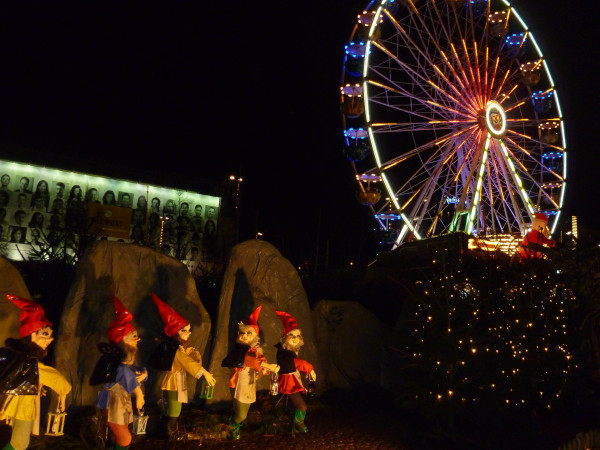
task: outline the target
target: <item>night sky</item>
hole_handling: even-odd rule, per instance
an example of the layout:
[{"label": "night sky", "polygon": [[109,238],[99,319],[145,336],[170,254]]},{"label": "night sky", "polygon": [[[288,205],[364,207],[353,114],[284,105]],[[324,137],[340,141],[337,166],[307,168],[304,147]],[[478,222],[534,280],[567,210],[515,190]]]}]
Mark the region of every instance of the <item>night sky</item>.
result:
[{"label": "night sky", "polygon": [[[13,2],[3,5],[0,14],[0,138],[4,157],[31,161],[57,167],[172,186],[179,179],[182,187],[200,189],[225,183],[229,174],[242,175],[242,238],[252,237],[258,230],[296,263],[315,257],[317,240],[324,256],[327,240],[332,263],[372,259],[369,234],[374,225],[367,210],[354,201],[355,186],[350,168],[341,151],[343,144],[339,105],[339,89],[344,48],[356,18],[367,2],[326,0],[309,2],[130,2]],[[597,81],[600,69],[596,54],[600,38],[596,2],[584,7],[553,0],[542,2],[512,2],[531,28],[549,63],[563,107],[570,160],[565,215],[578,214],[582,226],[600,228],[595,191],[598,162],[596,105],[600,99]]]}]

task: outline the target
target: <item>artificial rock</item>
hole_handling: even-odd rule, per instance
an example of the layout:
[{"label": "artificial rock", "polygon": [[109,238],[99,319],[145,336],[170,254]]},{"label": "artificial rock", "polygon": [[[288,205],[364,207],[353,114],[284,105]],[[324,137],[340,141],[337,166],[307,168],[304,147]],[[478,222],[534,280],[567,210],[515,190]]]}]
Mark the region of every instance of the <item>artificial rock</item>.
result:
[{"label": "artificial rock", "polygon": [[323,363],[323,370],[321,377],[326,383],[328,388],[350,389],[360,385],[379,385],[381,376],[381,362],[387,334],[386,327],[376,316],[357,302],[351,301],[342,301],[322,300],[314,308],[312,312],[316,338],[319,344],[319,350]]},{"label": "artificial rock", "polygon": [[[299,357],[313,363],[318,377],[320,370],[320,363],[308,299],[300,279],[293,265],[271,244],[258,240],[249,240],[236,245],[232,250],[230,259],[225,273],[219,302],[213,349],[211,353],[210,370],[217,380],[211,404],[232,400],[226,383],[230,374],[230,369],[221,367],[221,363],[230,350],[237,334],[238,323],[249,316],[257,306],[263,305],[258,322],[262,349],[269,363],[276,363],[276,350],[274,345],[278,343],[283,334],[283,326],[278,316],[273,312],[273,308],[290,313],[296,320],[304,336],[305,345],[300,352]],[[260,377],[256,390],[266,390],[269,386],[269,377]]]},{"label": "artificial rock", "polygon": [[[80,262],[72,285],[65,302],[55,349],[56,361],[55,367],[64,374],[73,386],[72,401],[75,405],[90,405],[94,403],[99,387],[89,385],[90,376],[100,355],[96,345],[100,342],[108,342],[107,327],[114,318],[113,296],[117,296],[133,316],[133,323],[141,339],[138,345],[137,364],[144,365],[156,344],[155,340],[165,329],[151,296],[152,291],[191,323],[193,331],[191,337],[193,345],[203,354],[207,348],[210,329],[210,319],[198,295],[194,281],[185,265],[174,259],[142,246],[108,241],[99,241],[88,249]],[[151,400],[158,391],[156,387],[157,374],[149,370],[150,376],[146,390],[147,400]],[[194,378],[188,377],[188,387],[190,399],[194,396],[196,384]]]},{"label": "artificial rock", "polygon": [[15,338],[19,338],[20,318],[20,309],[6,298],[6,294],[12,294],[27,299],[32,299],[28,289],[20,273],[9,261],[4,258],[0,257],[0,346],[4,345],[5,340],[10,337]]}]

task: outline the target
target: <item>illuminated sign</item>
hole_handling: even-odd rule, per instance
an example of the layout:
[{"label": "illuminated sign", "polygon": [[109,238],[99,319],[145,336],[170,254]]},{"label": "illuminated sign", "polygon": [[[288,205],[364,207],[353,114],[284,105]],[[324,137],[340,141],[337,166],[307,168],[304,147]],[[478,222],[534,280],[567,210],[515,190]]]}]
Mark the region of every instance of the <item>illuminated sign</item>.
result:
[{"label": "illuminated sign", "polygon": [[115,179],[8,161],[0,160],[0,242],[7,243],[8,257],[21,259],[28,248],[36,250],[64,244],[67,239],[76,241],[79,233],[83,232],[102,238],[139,243],[187,260],[193,258],[204,259],[203,252],[206,242],[216,235],[221,198],[193,192]]},{"label": "illuminated sign", "polygon": [[461,201],[460,200],[458,197],[454,196],[448,196],[446,199],[446,204],[457,204]]}]

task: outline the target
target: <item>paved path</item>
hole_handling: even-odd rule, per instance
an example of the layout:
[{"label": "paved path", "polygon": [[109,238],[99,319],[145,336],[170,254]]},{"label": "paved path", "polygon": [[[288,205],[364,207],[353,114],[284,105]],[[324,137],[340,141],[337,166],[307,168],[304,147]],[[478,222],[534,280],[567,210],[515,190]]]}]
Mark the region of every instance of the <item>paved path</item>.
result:
[{"label": "paved path", "polygon": [[[306,423],[309,429],[307,434],[292,436],[287,431],[287,424],[281,426],[286,430],[273,434],[251,433],[254,424],[259,423],[264,419],[257,410],[247,419],[248,425],[242,429],[242,438],[238,441],[230,441],[219,439],[204,439],[200,447],[211,449],[308,449],[312,450],[323,449],[408,449],[417,448],[409,443],[412,439],[412,433],[405,419],[400,419],[398,412],[389,406],[368,401],[360,401],[351,398],[347,399],[327,400],[310,403]],[[166,448],[191,449],[199,447],[199,441],[172,444],[167,447],[163,441],[147,439],[131,446],[132,450],[150,450]],[[190,419],[182,416],[182,422]]]}]

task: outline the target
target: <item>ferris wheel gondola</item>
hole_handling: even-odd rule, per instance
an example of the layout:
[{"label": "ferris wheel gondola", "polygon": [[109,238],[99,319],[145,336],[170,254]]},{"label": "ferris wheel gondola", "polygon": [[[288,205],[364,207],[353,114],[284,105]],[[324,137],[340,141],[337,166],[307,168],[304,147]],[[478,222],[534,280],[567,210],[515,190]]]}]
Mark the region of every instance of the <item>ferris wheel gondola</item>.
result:
[{"label": "ferris wheel gondola", "polygon": [[[380,228],[394,238],[392,248],[410,239],[422,239],[460,231],[479,237],[526,234],[537,211],[548,215],[550,230],[554,232],[562,208],[566,182],[566,147],[563,118],[557,92],[545,58],[532,33],[516,10],[505,0],[384,0],[370,2],[359,17],[346,47],[341,94],[346,152],[358,181],[361,202],[371,208]],[[377,202],[366,192],[383,191]]]}]

